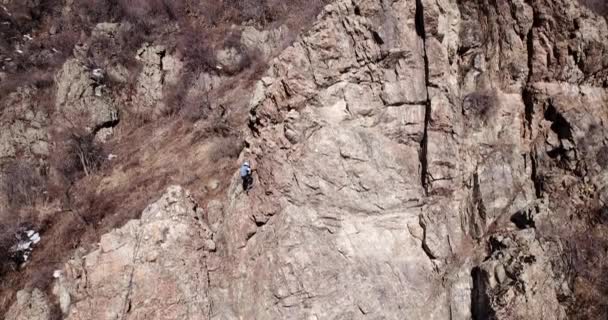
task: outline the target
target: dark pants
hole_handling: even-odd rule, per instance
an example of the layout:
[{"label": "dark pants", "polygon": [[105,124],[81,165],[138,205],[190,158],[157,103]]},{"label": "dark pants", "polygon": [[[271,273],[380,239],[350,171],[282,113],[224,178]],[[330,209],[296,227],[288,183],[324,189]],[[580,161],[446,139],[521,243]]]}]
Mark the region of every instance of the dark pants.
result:
[{"label": "dark pants", "polygon": [[244,191],[248,191],[251,187],[253,183],[253,178],[251,174],[244,177],[242,177],[242,181],[243,189]]}]

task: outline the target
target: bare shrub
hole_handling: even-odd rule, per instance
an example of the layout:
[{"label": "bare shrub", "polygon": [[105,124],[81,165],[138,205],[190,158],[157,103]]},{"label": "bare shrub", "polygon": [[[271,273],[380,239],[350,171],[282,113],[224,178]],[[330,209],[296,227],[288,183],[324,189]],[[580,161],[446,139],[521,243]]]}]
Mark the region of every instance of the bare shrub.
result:
[{"label": "bare shrub", "polygon": [[38,169],[26,162],[18,161],[13,161],[6,166],[5,170],[5,176],[3,190],[7,197],[9,206],[13,211],[25,206],[33,206],[46,188],[46,180]]},{"label": "bare shrub", "polygon": [[205,111],[209,109],[209,97],[207,93],[191,94],[189,89],[191,85],[191,83],[195,81],[195,74],[192,72],[186,72],[185,77],[182,77],[181,82],[170,86],[165,90],[167,92],[164,97],[165,108],[164,115],[169,116],[179,116],[191,122],[195,122],[205,117]]},{"label": "bare shrub", "polygon": [[212,144],[209,150],[210,161],[215,162],[225,159],[234,159],[238,157],[244,146],[242,141],[236,136],[230,136],[228,137],[218,138],[213,140]]},{"label": "bare shrub", "polygon": [[74,181],[83,175],[88,176],[100,168],[105,158],[103,150],[94,139],[94,135],[89,133],[70,133],[67,139],[63,157],[59,166],[61,173],[70,181]]},{"label": "bare shrub", "polygon": [[493,112],[496,108],[498,104],[498,98],[495,91],[477,91],[467,95],[464,99],[463,104],[463,113],[467,116],[474,117],[479,119],[485,123],[491,116]]},{"label": "bare shrub", "polygon": [[165,18],[174,19],[178,17],[185,1],[175,0],[119,0],[118,2],[125,15],[131,19],[144,20],[152,20],[157,19],[161,20]]},{"label": "bare shrub", "polygon": [[16,269],[16,265],[12,258],[12,253],[11,255],[10,249],[15,243],[14,233],[15,233],[13,226],[10,226],[3,223],[0,227],[0,278],[5,274]]},{"label": "bare shrub", "polygon": [[195,73],[208,70],[213,70],[217,64],[215,52],[212,46],[212,42],[209,41],[208,32],[200,30],[187,26],[180,35],[177,41],[177,50],[184,55],[186,66],[190,72]]},{"label": "bare shrub", "polygon": [[184,103],[182,107],[179,112],[182,117],[187,120],[191,122],[195,122],[205,117],[205,113],[209,108],[209,101],[207,96],[195,96],[197,97],[186,98]]},{"label": "bare shrub", "polygon": [[[0,277],[12,268],[10,264],[10,254],[9,250],[14,244],[15,237],[13,236],[14,232],[14,227],[12,223],[8,221],[4,221],[0,225]],[[4,220],[8,217],[3,217],[3,221]]]},{"label": "bare shrub", "polygon": [[[290,23],[290,28],[299,27],[306,23],[306,19],[310,21],[314,14],[318,13],[327,2],[323,0],[297,1],[286,2],[282,0],[266,0],[262,1],[250,0],[228,0],[224,2],[225,11],[234,13],[229,18],[239,21],[249,21],[262,27],[285,22]],[[297,12],[292,21],[288,21],[292,12]]]},{"label": "bare shrub", "polygon": [[112,21],[120,16],[122,12],[117,0],[90,0],[75,2],[72,9],[75,11],[76,18],[80,18],[85,24],[93,25],[102,22]]},{"label": "bare shrub", "polygon": [[580,232],[567,241],[568,245],[565,253],[569,262],[574,296],[574,300],[569,311],[572,319],[608,319],[608,278],[605,276],[608,271],[608,226],[599,224],[586,232]]},{"label": "bare shrub", "polygon": [[[11,1],[5,3],[6,11],[0,9],[0,59],[0,67],[6,74],[5,80],[0,82],[0,96],[4,96],[22,86],[31,85],[41,88],[45,88],[51,86],[55,67],[61,63],[72,52],[71,48],[64,48],[63,46],[69,46],[67,39],[72,37],[65,37],[60,33],[56,35],[31,37],[53,15],[60,13],[61,1],[57,0],[49,0],[45,1]],[[29,40],[24,40],[24,36],[30,35]]]},{"label": "bare shrub", "polygon": [[47,70],[42,70],[34,68],[25,73],[17,74],[12,76],[4,81],[0,81],[0,97],[5,97],[16,90],[21,87],[28,86],[32,86],[38,89],[45,89],[50,88],[53,84],[53,77],[52,73]]}]

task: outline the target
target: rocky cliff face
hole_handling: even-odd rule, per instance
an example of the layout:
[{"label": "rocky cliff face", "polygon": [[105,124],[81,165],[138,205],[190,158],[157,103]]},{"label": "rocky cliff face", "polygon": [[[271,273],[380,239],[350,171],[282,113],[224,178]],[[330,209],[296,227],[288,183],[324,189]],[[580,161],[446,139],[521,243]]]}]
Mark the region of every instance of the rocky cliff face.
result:
[{"label": "rocky cliff face", "polygon": [[[312,27],[273,60],[250,94],[248,123],[242,129],[248,143],[239,160],[250,159],[256,171],[253,190],[243,193],[236,170],[224,197],[199,207],[186,190],[173,186],[139,218],[103,236],[94,251],[79,250],[56,277],[53,298],[36,291],[22,291],[7,316],[14,320],[38,309],[41,320],[50,318],[49,301],[58,301],[65,319],[137,319],[148,317],[163,319],[500,319],[558,319],[606,316],[605,288],[593,283],[594,276],[608,268],[605,237],[607,217],[608,163],[608,28],[605,5],[591,1],[501,1],[399,0],[395,1],[337,0],[326,6]],[[145,47],[139,55],[145,63],[134,98],[151,108],[165,108],[157,104],[167,59],[161,47]],[[101,104],[67,103],[67,110],[86,106],[106,113],[91,112],[90,127],[112,120],[112,99]],[[269,33],[244,32],[243,42],[255,46],[258,38],[281,38],[281,28]],[[44,138],[33,132],[31,152],[44,152]],[[270,58],[276,44],[259,50]],[[72,90],[66,90],[61,101],[68,101]],[[34,114],[26,120],[45,123]],[[85,92],[78,99],[95,96]]]},{"label": "rocky cliff face", "polygon": [[577,212],[593,209],[606,172],[600,165],[605,141],[606,101],[606,58],[590,52],[606,50],[606,36],[596,37],[606,29],[606,20],[573,1],[527,3],[520,1],[460,4],[448,1],[336,2],[328,6],[315,26],[274,62],[260,83],[252,112],[252,148],[246,156],[256,158],[260,181],[253,195],[237,197],[228,209],[218,252],[237,264],[225,264],[216,277],[234,276],[221,290],[216,309],[220,315],[230,311],[251,318],[355,318],[373,316],[384,318],[540,318],[565,319],[563,299],[571,294],[569,283],[560,272],[560,253],[568,232],[580,232],[566,221]]}]

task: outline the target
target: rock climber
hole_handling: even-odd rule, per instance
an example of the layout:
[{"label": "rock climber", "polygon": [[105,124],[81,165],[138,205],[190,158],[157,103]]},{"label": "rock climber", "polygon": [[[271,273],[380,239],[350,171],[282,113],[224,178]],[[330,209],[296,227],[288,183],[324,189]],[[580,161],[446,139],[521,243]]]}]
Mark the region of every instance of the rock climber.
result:
[{"label": "rock climber", "polygon": [[252,170],[248,161],[245,161],[241,167],[240,170],[240,175],[242,179],[243,191],[248,191],[251,187],[253,182],[252,171]]}]

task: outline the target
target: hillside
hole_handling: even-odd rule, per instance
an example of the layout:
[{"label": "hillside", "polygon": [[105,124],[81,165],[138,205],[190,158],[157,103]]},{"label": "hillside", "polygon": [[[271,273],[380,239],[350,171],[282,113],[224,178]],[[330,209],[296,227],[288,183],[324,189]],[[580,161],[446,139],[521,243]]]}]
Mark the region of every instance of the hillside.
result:
[{"label": "hillside", "polygon": [[[608,208],[608,4],[595,0],[397,1],[342,0],[326,1],[133,1],[5,0],[0,7],[0,222],[0,313],[7,319],[507,319],[600,319],[608,316]],[[253,189],[242,192],[238,166],[247,159],[255,169]]]}]

